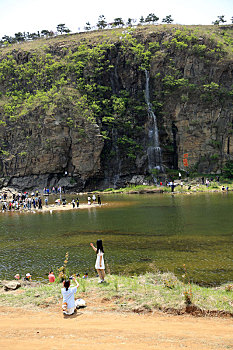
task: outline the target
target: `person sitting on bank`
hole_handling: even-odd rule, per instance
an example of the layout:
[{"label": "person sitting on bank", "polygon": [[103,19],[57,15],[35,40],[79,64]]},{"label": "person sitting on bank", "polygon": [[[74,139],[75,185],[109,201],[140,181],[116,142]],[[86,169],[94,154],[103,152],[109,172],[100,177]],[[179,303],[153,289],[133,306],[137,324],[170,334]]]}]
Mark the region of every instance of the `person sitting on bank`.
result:
[{"label": "person sitting on bank", "polygon": [[78,286],[79,288],[79,283],[77,282],[75,277],[71,278],[75,281],[76,285],[75,287],[70,287],[70,280],[65,280],[63,283],[63,287],[61,290],[61,291],[63,298],[63,303],[62,305],[63,313],[67,315],[71,315],[74,314],[76,307],[75,300],[74,296],[77,291]]},{"label": "person sitting on bank", "polygon": [[24,279],[26,281],[31,281],[31,274],[29,273],[27,273]]},{"label": "person sitting on bank", "polygon": [[55,282],[55,277],[53,271],[51,270],[48,276],[49,282],[51,283]]}]

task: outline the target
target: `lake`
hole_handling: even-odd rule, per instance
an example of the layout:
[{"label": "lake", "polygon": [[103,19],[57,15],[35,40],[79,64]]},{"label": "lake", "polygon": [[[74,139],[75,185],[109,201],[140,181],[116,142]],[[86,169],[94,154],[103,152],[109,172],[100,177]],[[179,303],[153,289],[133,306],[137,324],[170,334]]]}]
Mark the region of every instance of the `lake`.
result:
[{"label": "lake", "polygon": [[[216,285],[233,280],[233,251],[232,247],[233,237],[233,193],[228,193],[207,193],[187,195],[154,194],[138,195],[109,194],[101,197],[104,206],[93,208],[49,213],[0,213],[0,278],[13,278],[16,272],[23,276],[29,271],[32,275],[32,279],[47,280],[48,272],[52,267],[56,275],[57,268],[63,265],[65,253],[69,251],[69,259],[68,266],[70,273],[76,273],[94,275],[95,254],[90,246],[90,242],[96,243],[96,239],[102,239],[105,251],[105,259],[107,267],[107,272],[131,275],[157,270],[174,272],[180,279],[183,272],[183,264],[185,264],[192,281],[200,284],[211,285]],[[87,203],[87,196],[79,196],[81,203]],[[50,202],[55,200],[50,196]]]}]

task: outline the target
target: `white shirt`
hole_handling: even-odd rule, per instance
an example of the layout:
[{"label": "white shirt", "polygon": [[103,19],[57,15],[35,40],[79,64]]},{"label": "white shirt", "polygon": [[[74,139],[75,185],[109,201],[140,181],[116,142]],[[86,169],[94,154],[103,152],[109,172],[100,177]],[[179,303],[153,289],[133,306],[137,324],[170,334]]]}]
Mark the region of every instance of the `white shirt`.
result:
[{"label": "white shirt", "polygon": [[[97,256],[96,260],[95,269],[105,269],[104,259],[103,255],[105,254],[99,250]],[[101,266],[100,265],[100,258],[102,255]]]},{"label": "white shirt", "polygon": [[61,292],[63,296],[63,302],[66,302],[67,304],[67,309],[69,309],[75,307],[75,302],[74,295],[77,291],[77,287],[69,287],[67,291],[66,288],[62,288],[61,291]]}]

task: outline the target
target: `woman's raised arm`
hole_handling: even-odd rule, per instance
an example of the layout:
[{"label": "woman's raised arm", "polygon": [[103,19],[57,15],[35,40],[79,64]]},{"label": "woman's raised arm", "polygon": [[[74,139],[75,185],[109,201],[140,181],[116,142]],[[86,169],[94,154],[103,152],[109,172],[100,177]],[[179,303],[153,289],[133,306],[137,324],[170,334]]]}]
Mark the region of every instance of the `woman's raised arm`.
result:
[{"label": "woman's raised arm", "polygon": [[96,253],[97,249],[97,248],[94,247],[93,243],[90,243],[90,245]]}]

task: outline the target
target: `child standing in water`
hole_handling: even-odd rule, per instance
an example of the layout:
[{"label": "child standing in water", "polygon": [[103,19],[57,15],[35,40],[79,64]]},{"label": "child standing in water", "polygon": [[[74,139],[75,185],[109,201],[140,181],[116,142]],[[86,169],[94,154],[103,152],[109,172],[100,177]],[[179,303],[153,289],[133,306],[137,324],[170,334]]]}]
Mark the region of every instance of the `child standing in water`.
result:
[{"label": "child standing in water", "polygon": [[100,283],[104,283],[105,271],[104,256],[103,258],[104,253],[103,244],[102,245],[102,240],[97,240],[96,245],[97,243],[97,247],[98,248],[94,247],[93,243],[90,243],[90,245],[96,253],[97,255],[95,266],[95,268],[97,271],[100,278],[99,284]]}]

